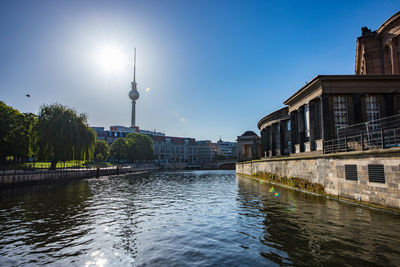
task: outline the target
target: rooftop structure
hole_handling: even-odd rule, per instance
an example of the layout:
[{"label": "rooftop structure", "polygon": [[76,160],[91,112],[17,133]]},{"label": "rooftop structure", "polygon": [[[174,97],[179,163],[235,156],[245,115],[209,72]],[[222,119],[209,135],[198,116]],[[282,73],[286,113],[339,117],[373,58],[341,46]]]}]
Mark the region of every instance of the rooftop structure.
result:
[{"label": "rooftop structure", "polygon": [[361,75],[372,74],[400,74],[400,46],[399,42],[400,30],[400,12],[398,12],[384,22],[375,32],[366,27],[362,27],[362,35],[357,40],[355,74]]}]

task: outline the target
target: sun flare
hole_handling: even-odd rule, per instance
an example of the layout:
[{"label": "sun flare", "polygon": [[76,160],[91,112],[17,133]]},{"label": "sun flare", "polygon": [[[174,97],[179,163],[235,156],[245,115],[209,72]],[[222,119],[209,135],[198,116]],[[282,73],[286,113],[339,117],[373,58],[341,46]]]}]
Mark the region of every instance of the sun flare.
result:
[{"label": "sun flare", "polygon": [[127,62],[126,58],[121,48],[111,45],[107,45],[98,49],[97,53],[95,55],[95,59],[96,63],[103,71],[107,72],[111,72],[118,73],[122,71],[124,69]]}]

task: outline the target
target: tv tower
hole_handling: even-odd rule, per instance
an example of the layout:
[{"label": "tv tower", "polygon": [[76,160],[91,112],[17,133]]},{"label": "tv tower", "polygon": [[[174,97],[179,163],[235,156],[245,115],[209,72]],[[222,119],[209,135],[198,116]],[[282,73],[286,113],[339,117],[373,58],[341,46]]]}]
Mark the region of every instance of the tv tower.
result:
[{"label": "tv tower", "polygon": [[135,127],[135,119],[136,115],[135,111],[136,101],[139,97],[139,93],[137,90],[137,86],[136,79],[135,74],[136,76],[136,48],[134,48],[134,67],[133,78],[133,82],[131,82],[131,90],[129,93],[129,97],[132,101],[132,105],[131,122],[131,127]]}]

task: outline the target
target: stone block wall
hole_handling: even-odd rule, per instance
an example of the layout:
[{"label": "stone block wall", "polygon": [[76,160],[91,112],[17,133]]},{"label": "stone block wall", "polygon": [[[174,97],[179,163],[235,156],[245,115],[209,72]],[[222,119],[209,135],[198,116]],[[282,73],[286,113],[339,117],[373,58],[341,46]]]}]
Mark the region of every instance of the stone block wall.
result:
[{"label": "stone block wall", "polygon": [[53,171],[48,170],[44,171],[34,172],[28,172],[18,171],[10,173],[11,174],[0,175],[0,188],[4,186],[12,186],[17,184],[30,183],[55,182],[62,181],[70,179],[81,179],[97,177],[101,176],[116,175],[123,174],[135,172],[148,171],[158,170],[159,168],[152,164],[148,164],[148,166],[138,167],[110,168],[88,169],[73,170]]},{"label": "stone block wall", "polygon": [[[364,153],[353,153],[350,152],[333,155],[323,155],[310,157],[306,157],[266,159],[257,161],[236,163],[236,173],[270,179],[272,177],[275,181],[290,185],[295,181],[305,181],[301,184],[308,183],[321,186],[325,194],[363,202],[385,207],[400,209],[400,153],[383,153],[379,152],[373,153],[368,152]],[[382,164],[384,168],[385,183],[371,182],[368,170],[369,164]],[[345,165],[356,165],[357,173],[357,180],[346,180]]]}]

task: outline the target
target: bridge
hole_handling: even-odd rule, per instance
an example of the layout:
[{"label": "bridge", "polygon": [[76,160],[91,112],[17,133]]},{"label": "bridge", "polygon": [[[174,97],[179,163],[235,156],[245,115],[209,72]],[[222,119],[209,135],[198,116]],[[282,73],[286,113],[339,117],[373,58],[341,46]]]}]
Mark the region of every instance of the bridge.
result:
[{"label": "bridge", "polygon": [[227,159],[229,160],[225,160],[217,161],[216,164],[218,169],[224,169],[233,170],[235,169],[235,165],[237,161],[237,159]]}]

